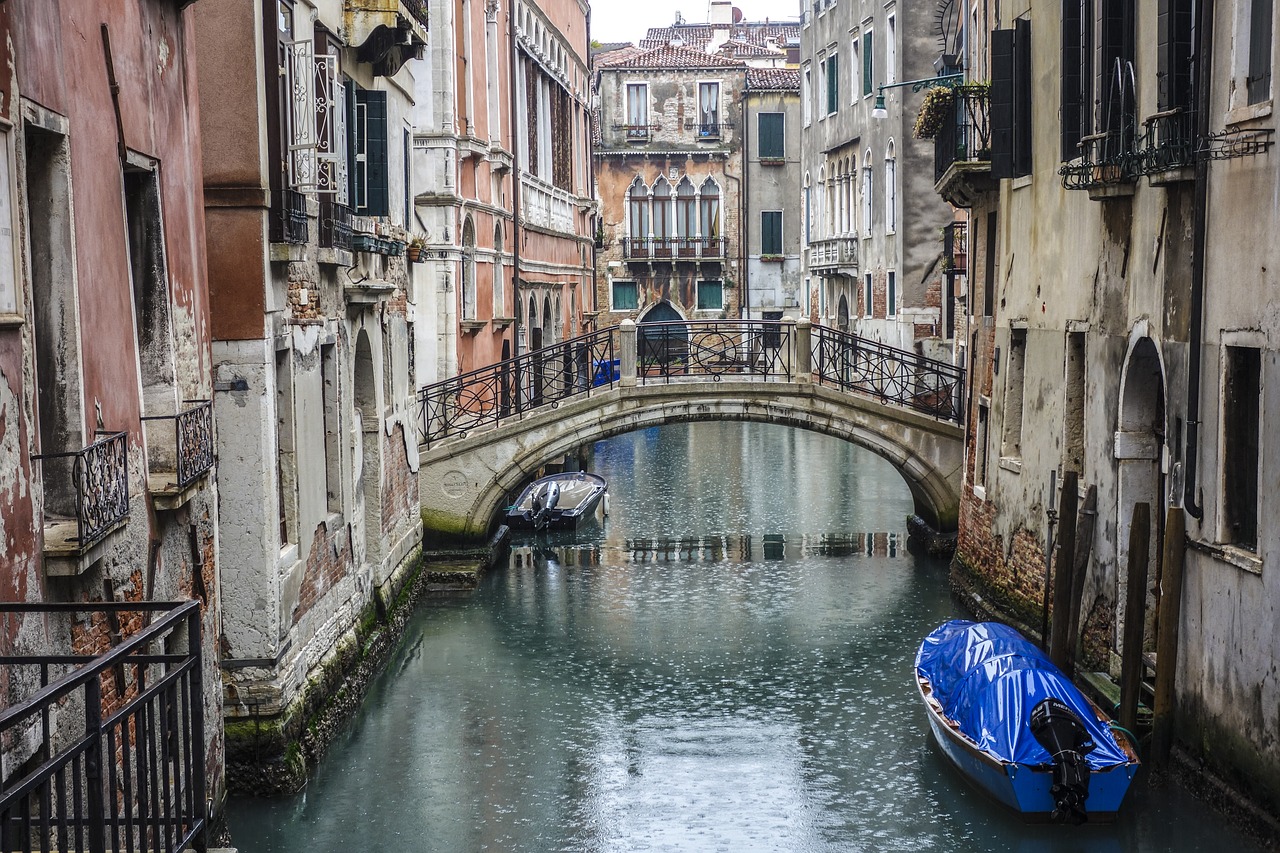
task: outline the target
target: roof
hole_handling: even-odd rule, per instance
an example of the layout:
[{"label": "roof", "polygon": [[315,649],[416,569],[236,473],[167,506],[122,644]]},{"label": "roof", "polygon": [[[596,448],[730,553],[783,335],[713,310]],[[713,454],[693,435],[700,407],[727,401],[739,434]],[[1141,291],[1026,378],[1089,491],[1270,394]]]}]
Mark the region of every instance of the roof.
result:
[{"label": "roof", "polygon": [[[781,39],[780,44],[785,47],[792,38],[798,46],[800,35],[800,24],[794,21],[784,22],[755,21],[735,23],[731,28],[730,39],[761,46],[771,39]],[[684,46],[705,50],[706,45],[712,38],[714,30],[711,24],[677,24],[666,27],[654,27],[649,29],[644,39],[640,40],[639,46],[643,48],[655,48],[679,40]]]},{"label": "roof", "polygon": [[731,53],[735,57],[758,56],[785,56],[785,50],[778,48],[771,48],[745,41],[735,39],[731,39],[719,48],[719,53]]},{"label": "roof", "polygon": [[796,69],[758,68],[748,68],[746,74],[747,87],[751,90],[758,91],[800,91],[800,71]]},{"label": "roof", "polygon": [[685,68],[743,68],[745,63],[715,54],[709,54],[701,50],[665,45],[614,60],[614,56],[621,51],[598,57],[597,63],[599,67],[666,70]]},{"label": "roof", "polygon": [[647,51],[627,43],[619,47],[593,54],[591,61],[594,68],[611,67]]},{"label": "roof", "polygon": [[589,48],[589,55],[593,57],[628,48],[632,48],[635,46],[630,42],[610,42],[608,43],[601,43],[597,46],[593,46]]}]

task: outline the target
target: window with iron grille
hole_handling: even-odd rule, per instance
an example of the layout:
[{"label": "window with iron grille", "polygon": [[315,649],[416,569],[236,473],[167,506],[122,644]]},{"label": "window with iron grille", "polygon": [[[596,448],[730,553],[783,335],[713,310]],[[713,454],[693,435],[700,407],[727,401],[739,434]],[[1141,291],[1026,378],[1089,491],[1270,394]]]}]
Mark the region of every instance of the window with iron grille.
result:
[{"label": "window with iron grille", "polygon": [[315,188],[318,193],[330,195],[334,204],[349,205],[347,85],[341,71],[337,46],[327,42],[329,52],[315,56],[315,105],[316,173]]}]

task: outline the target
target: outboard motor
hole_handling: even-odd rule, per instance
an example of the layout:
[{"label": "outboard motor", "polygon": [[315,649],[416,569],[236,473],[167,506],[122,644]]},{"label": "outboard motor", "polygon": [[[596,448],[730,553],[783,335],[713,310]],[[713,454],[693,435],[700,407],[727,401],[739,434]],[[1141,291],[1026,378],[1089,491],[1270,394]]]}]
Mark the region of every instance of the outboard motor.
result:
[{"label": "outboard motor", "polygon": [[1088,797],[1089,767],[1084,756],[1094,749],[1095,744],[1079,718],[1064,702],[1052,697],[1043,700],[1034,707],[1030,716],[1030,729],[1035,738],[1053,756],[1051,793],[1056,804],[1051,816],[1054,821],[1080,824],[1088,821],[1085,806]]},{"label": "outboard motor", "polygon": [[550,512],[557,506],[560,495],[560,489],[557,483],[551,482],[545,484],[535,491],[532,499],[533,523],[535,529],[540,530],[547,525]]}]

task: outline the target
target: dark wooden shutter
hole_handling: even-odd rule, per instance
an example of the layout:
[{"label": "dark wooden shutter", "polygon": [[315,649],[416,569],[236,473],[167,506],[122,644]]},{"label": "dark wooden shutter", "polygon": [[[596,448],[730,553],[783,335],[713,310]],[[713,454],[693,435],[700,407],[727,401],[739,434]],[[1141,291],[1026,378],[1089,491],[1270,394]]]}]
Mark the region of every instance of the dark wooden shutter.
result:
[{"label": "dark wooden shutter", "polygon": [[1158,41],[1157,64],[1157,106],[1160,111],[1191,107],[1191,67],[1192,0],[1159,0],[1157,20]]},{"label": "dark wooden shutter", "polygon": [[782,255],[782,213],[778,211],[762,211],[761,216],[761,254],[766,255]]},{"label": "dark wooden shutter", "polygon": [[1014,177],[1013,154],[1013,75],[1014,31],[1010,29],[992,31],[991,48],[991,67],[990,116],[992,155],[992,176],[996,179]]},{"label": "dark wooden shutter", "polygon": [[356,130],[358,157],[362,158],[355,211],[358,215],[375,216],[389,216],[387,100],[386,91],[362,90],[356,92],[358,126]]},{"label": "dark wooden shutter", "polygon": [[1013,81],[1014,85],[1013,116],[1013,168],[1014,176],[1030,175],[1032,171],[1032,81],[1031,58],[1031,22],[1026,19],[1017,19],[1014,23]]},{"label": "dark wooden shutter", "polygon": [[874,89],[873,77],[874,73],[873,50],[873,32],[864,32],[863,41],[862,59],[863,65],[863,95],[868,96],[872,94]]},{"label": "dark wooden shutter", "polygon": [[1257,103],[1268,99],[1270,95],[1271,80],[1272,29],[1274,12],[1273,5],[1274,0],[1252,0],[1249,39],[1249,63],[1247,85],[1248,103]]},{"label": "dark wooden shutter", "polygon": [[780,113],[760,113],[758,117],[759,157],[770,159],[780,159],[785,156],[783,130],[784,115]]},{"label": "dark wooden shutter", "polygon": [[[1078,145],[1082,135],[1081,131],[1085,99],[1084,88],[1083,26],[1081,0],[1062,0],[1062,28],[1061,70],[1062,78],[1061,101],[1061,160],[1066,161],[1074,159],[1079,155]],[[1171,0],[1160,0],[1165,4]]]},{"label": "dark wooden shutter", "polygon": [[827,61],[827,101],[826,110],[828,114],[834,113],[838,110],[839,94],[838,54],[832,54]]}]

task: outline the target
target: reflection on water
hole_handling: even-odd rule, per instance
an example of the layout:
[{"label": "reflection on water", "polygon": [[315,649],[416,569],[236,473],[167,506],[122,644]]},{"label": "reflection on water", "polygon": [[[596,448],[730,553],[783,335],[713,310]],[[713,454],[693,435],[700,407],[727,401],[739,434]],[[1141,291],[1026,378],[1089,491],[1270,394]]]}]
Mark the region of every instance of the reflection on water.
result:
[{"label": "reflection on water", "polygon": [[921,636],[956,613],[948,594],[946,565],[910,552],[902,532],[911,497],[887,463],[832,439],[776,427],[734,424],[670,426],[614,439],[597,447],[594,469],[611,480],[612,517],[576,538],[544,537],[516,543],[506,569],[493,573],[470,599],[429,602],[413,617],[405,642],[347,735],[330,753],[304,795],[279,802],[236,802],[231,813],[233,840],[242,852],[382,850],[481,851],[1088,851],[1253,849],[1178,789],[1150,790],[1141,776],[1120,822],[1110,827],[1029,827],[967,787],[931,744],[910,669]]}]

